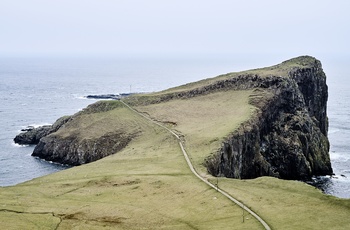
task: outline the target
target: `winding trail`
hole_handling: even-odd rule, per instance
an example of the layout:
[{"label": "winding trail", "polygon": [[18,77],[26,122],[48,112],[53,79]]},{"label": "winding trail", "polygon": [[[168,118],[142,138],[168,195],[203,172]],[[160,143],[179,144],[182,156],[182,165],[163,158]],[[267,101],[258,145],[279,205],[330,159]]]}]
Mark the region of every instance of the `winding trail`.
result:
[{"label": "winding trail", "polygon": [[241,208],[249,213],[257,219],[263,226],[266,230],[271,230],[271,229],[267,223],[257,214],[241,202],[236,199],[223,190],[217,187],[213,184],[208,181],[198,174],[190,160],[189,156],[184,148],[182,141],[180,138],[180,136],[170,129],[163,125],[155,121],[143,114],[134,109],[123,101],[121,100],[119,101],[122,103],[131,110],[136,113],[155,124],[165,129],[171,133],[171,134],[177,138],[179,144],[183,154],[190,169],[195,176],[208,185],[219,192],[226,197],[236,204],[240,206]]}]

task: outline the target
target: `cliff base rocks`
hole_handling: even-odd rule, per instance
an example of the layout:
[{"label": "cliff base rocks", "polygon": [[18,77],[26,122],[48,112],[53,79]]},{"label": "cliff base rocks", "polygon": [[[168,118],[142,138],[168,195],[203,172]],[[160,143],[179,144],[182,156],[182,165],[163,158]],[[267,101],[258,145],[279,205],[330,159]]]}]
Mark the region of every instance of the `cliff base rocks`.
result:
[{"label": "cliff base rocks", "polygon": [[48,125],[37,127],[29,126],[25,129],[20,130],[23,131],[14,138],[14,142],[21,145],[34,145],[39,143],[40,139],[54,132],[55,132],[62,126],[70,119],[70,116],[65,116],[60,118],[52,125]]}]

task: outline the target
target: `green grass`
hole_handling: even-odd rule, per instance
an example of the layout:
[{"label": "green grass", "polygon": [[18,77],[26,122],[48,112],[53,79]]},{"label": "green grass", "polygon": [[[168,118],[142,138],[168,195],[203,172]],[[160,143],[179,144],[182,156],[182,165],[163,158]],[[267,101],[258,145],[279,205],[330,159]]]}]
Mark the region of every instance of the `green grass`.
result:
[{"label": "green grass", "polygon": [[[350,229],[350,219],[346,218],[350,215],[350,199],[341,199],[324,194],[320,191],[302,182],[294,181],[288,181],[267,177],[250,180],[237,180],[225,178],[219,178],[219,187],[244,203],[260,215],[274,229]],[[136,107],[139,111],[143,112],[155,120],[161,121],[183,135],[186,144],[186,148],[196,168],[202,176],[209,179],[215,185],[218,179],[207,174],[203,162],[206,156],[216,151],[222,141],[240,124],[255,113],[255,109],[248,104],[249,99],[268,95],[264,92],[246,91],[225,91],[184,100],[180,99],[156,104]]]},{"label": "green grass", "polygon": [[[72,136],[83,139],[95,138],[116,130],[134,136],[133,140],[122,151],[98,161],[66,170],[14,186],[0,188],[0,229],[57,229],[96,229],[262,229],[261,225],[251,216],[245,213],[243,224],[242,209],[196,178],[188,168],[176,139],[170,133],[130,110],[117,101],[104,101],[93,105],[77,115],[56,134],[61,137]],[[181,134],[188,152],[197,170],[215,184],[217,180],[206,173],[206,169],[202,165],[204,158],[220,147],[220,143],[241,123],[254,115],[256,110],[248,103],[252,98],[257,99],[269,96],[266,92],[248,91],[225,91],[191,98],[174,100],[153,104],[148,103],[158,99],[159,95],[196,88],[218,80],[231,77],[243,73],[233,73],[152,94],[132,96],[126,100],[134,105],[136,109],[161,122]],[[350,200],[337,198],[323,194],[318,190],[301,182],[280,180],[275,178],[264,177],[252,180],[238,180],[219,178],[219,186],[254,210],[274,229],[350,229]],[[293,59],[281,65],[249,71],[261,74],[285,74],[293,67],[308,66],[314,59],[305,57],[300,59]]]},{"label": "green grass", "polygon": [[[296,181],[289,181],[268,177],[263,177],[252,180],[236,180],[224,178],[219,178],[219,187],[238,199],[244,201],[247,206],[259,213],[264,220],[268,222],[273,229],[350,229],[350,222],[349,218],[350,212],[350,200],[337,198],[329,195],[324,194],[319,190],[302,182]],[[216,182],[216,179],[211,179]]]},{"label": "green grass", "polygon": [[201,173],[206,173],[206,168],[202,167],[205,158],[219,149],[223,140],[243,122],[248,119],[255,110],[252,106],[248,104],[249,98],[253,91],[232,91],[219,92],[184,100],[180,99],[157,104],[134,107],[139,111],[150,115],[150,117],[166,124],[170,124],[170,128],[175,130],[184,136],[186,149],[192,159],[192,162]]},{"label": "green grass", "polygon": [[[108,229],[230,229],[234,226],[243,229],[260,229],[259,223],[251,217],[242,224],[241,209],[210,188],[193,175],[188,168],[176,139],[166,131],[127,109],[122,107],[114,110],[98,114],[74,118],[79,125],[88,118],[94,121],[99,117],[104,117],[104,122],[110,123],[115,117],[122,128],[127,127],[137,129],[141,132],[123,151],[93,163],[76,167],[18,185],[0,189],[0,226],[5,226],[9,229],[18,229],[29,223],[33,223],[30,228],[35,229],[38,224],[43,229],[49,229],[61,219],[59,229],[98,229],[103,227]],[[55,213],[50,215],[37,213]],[[32,216],[37,217],[32,219],[26,218]],[[20,214],[8,215],[13,212]],[[90,128],[84,127],[83,131]]]}]

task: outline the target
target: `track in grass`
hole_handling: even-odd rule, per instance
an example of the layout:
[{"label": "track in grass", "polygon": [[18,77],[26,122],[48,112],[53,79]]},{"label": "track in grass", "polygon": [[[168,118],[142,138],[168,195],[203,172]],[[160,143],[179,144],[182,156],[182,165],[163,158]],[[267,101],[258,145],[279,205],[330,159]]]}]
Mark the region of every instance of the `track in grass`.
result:
[{"label": "track in grass", "polygon": [[140,113],[127,104],[123,101],[121,101],[124,105],[134,112],[138,114],[153,123],[165,129],[170,132],[173,136],[175,136],[178,141],[183,154],[189,167],[193,174],[197,177],[202,181],[211,187],[216,190],[229,199],[233,202],[238,205],[244,210],[248,212],[253,216],[263,225],[266,230],[271,230],[271,229],[267,223],[258,215],[241,202],[236,199],[224,191],[208,181],[199,175],[193,166],[189,157],[184,147],[181,139],[180,136],[170,129],[163,125],[153,120],[145,115]]}]

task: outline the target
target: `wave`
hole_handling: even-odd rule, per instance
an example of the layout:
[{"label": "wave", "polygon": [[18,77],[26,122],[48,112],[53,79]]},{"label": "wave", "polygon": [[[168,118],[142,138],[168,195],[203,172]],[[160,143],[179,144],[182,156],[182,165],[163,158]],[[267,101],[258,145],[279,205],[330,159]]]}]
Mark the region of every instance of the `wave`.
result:
[{"label": "wave", "polygon": [[78,94],[73,94],[71,95],[75,98],[73,99],[88,99],[84,96],[82,96]]},{"label": "wave", "polygon": [[350,178],[347,176],[343,174],[337,174],[331,177],[331,178],[333,182],[349,183],[350,183]]},{"label": "wave", "polygon": [[52,125],[52,123],[41,123],[37,124],[30,124],[26,126],[20,126],[20,129],[16,131],[19,132],[28,131],[25,129],[33,128],[37,128],[39,127]]},{"label": "wave", "polygon": [[30,147],[30,145],[22,145],[12,142],[11,144],[13,147],[20,148]]},{"label": "wave", "polygon": [[57,162],[49,161],[46,160],[35,156],[34,158],[38,161],[44,163],[44,164],[55,165],[53,166],[61,168],[63,169],[67,169],[73,167],[73,166],[66,164],[62,164]]}]

